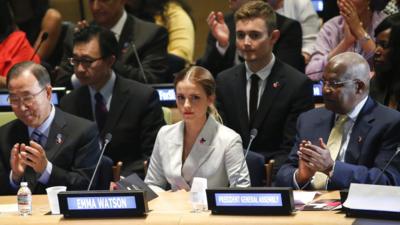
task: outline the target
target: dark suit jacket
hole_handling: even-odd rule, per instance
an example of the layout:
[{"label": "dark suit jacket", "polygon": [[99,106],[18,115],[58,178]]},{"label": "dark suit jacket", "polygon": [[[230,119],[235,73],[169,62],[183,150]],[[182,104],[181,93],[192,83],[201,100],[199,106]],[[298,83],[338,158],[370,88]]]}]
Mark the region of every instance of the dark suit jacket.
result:
[{"label": "dark suit jacket", "polygon": [[261,153],[265,156],[267,160],[274,158],[276,162],[276,170],[286,159],[294,142],[295,126],[298,115],[303,112],[313,108],[312,83],[305,75],[277,59],[268,78],[267,84],[260,101],[259,105],[253,125],[249,124],[247,108],[246,93],[246,72],[245,65],[241,64],[224,71],[217,76],[217,106],[225,125],[231,128],[240,134],[242,138],[244,147],[248,146],[250,134],[250,130],[254,128],[258,129],[258,134],[251,147],[251,150]]},{"label": "dark suit jacket", "polygon": [[[143,84],[117,76],[114,87],[110,107],[105,125],[101,132],[101,138],[107,133],[112,133],[112,140],[104,153],[115,161],[123,161],[122,175],[126,176],[134,172],[139,173],[139,175],[143,175],[143,161],[148,158],[151,154],[158,130],[165,124],[161,107],[158,96],[155,90]],[[89,88],[86,85],[73,91],[62,99],[61,104],[62,109],[73,114],[90,120],[94,120],[91,104]]]},{"label": "dark suit jacket", "polygon": [[[119,55],[117,56],[117,60],[113,67],[114,70],[122,76],[141,82],[144,82],[143,75],[140,71],[138,62],[134,54],[133,45],[135,45],[139,58],[142,64],[145,75],[147,77],[148,83],[164,83],[168,78],[166,73],[168,68],[167,56],[168,34],[165,28],[139,19],[129,14],[123,28],[118,44],[119,44]],[[73,73],[73,68],[69,63],[68,58],[72,57],[73,41],[73,27],[71,27],[68,32],[64,42],[64,53],[61,65],[61,69],[58,73],[54,82],[55,86],[66,86],[72,89],[71,87],[70,78]]]},{"label": "dark suit jacket", "polygon": [[[304,72],[304,60],[301,54],[302,44],[302,32],[300,23],[279,14],[277,14],[277,27],[281,34],[279,39],[273,48],[273,52],[276,57],[297,69],[300,71]],[[229,13],[225,18],[225,21],[230,31],[229,38],[229,46],[224,56],[219,53],[216,47],[216,39],[209,33],[205,52],[202,58],[197,61],[197,64],[205,67],[215,76],[223,70],[233,67],[236,53],[236,37],[234,15]]]},{"label": "dark suit jacket", "polygon": [[[338,189],[349,188],[350,183],[373,183],[378,176],[385,165],[395,152],[400,140],[400,113],[386,107],[369,98],[357,118],[352,130],[345,156],[345,162],[336,161],[333,175],[328,184],[328,189]],[[293,147],[292,151],[286,164],[282,166],[277,176],[277,186],[289,186],[294,187],[293,180],[293,175],[298,166],[298,158],[297,154],[299,143],[303,140],[309,140],[313,143],[318,143],[318,138],[322,137],[327,142],[331,130],[334,124],[335,113],[323,108],[319,108],[300,115],[297,125],[296,143]],[[400,157],[397,156],[377,183],[387,185],[400,185]]]},{"label": "dark suit jacket", "polygon": [[[36,181],[40,175],[35,173],[33,169],[28,166],[25,174],[25,178],[28,182],[31,190],[34,194],[45,193],[45,188],[52,186],[63,185],[67,186],[67,190],[86,190],[95,167],[99,156],[99,150],[98,133],[95,124],[91,122],[56,109],[54,121],[51,125],[47,143],[44,147],[47,158],[53,165],[52,172],[46,186]],[[8,176],[11,169],[9,161],[11,150],[14,144],[19,143],[29,144],[28,129],[20,120],[14,120],[0,128],[0,148],[2,156],[5,162],[5,168]],[[2,194],[14,194],[18,190],[13,190],[8,187],[8,192],[2,192],[3,186],[0,190]],[[7,186],[9,186],[9,181],[7,177]]]}]

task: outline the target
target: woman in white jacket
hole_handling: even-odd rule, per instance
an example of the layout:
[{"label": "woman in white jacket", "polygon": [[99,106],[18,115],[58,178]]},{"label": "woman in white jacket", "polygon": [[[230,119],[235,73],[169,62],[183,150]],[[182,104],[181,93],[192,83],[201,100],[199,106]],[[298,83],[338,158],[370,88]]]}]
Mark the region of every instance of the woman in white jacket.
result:
[{"label": "woman in white jacket", "polygon": [[189,191],[194,177],[202,177],[207,179],[209,188],[222,187],[246,187],[250,186],[250,181],[249,174],[244,157],[241,138],[236,132],[224,126],[219,122],[220,118],[214,105],[215,95],[215,81],[209,71],[201,67],[196,66],[191,68],[185,73],[178,75],[175,80],[175,86],[177,107],[182,115],[183,120],[175,124],[162,127],[157,136],[146,177],[144,181],[154,189],[166,189],[170,184],[171,190],[177,190],[182,189]]}]

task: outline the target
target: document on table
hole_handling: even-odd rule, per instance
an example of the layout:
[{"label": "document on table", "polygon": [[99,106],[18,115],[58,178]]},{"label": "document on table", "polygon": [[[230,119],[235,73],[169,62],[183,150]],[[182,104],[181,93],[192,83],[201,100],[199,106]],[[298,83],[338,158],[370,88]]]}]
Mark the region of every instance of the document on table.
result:
[{"label": "document on table", "polygon": [[18,205],[16,204],[0,204],[0,213],[13,213],[18,212]]},{"label": "document on table", "polygon": [[318,192],[300,191],[293,191],[293,193],[294,201],[295,205],[307,204],[311,202],[315,197],[315,196]]}]

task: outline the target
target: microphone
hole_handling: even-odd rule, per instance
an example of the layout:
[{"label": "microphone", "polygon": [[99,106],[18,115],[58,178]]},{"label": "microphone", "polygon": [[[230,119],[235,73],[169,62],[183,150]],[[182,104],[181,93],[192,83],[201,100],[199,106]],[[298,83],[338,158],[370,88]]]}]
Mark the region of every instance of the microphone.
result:
[{"label": "microphone", "polygon": [[46,41],[49,35],[48,32],[44,32],[41,36],[41,39],[38,46],[37,47],[34,52],[30,59],[30,61],[32,61],[40,48],[43,42]]},{"label": "microphone", "polygon": [[252,128],[254,129],[251,129],[250,134],[250,138],[249,143],[246,149],[245,155],[244,156],[244,160],[243,160],[239,169],[239,173],[236,178],[235,182],[235,186],[237,184],[240,174],[240,172],[244,166],[244,164],[246,161],[247,156],[249,152],[249,150],[253,141],[257,135],[258,134],[258,130],[256,128]]},{"label": "microphone", "polygon": [[146,76],[140,59],[135,45],[132,41],[131,44],[133,51],[134,54],[137,62],[139,66],[140,73],[143,79],[146,84],[148,83],[148,80]]},{"label": "microphone", "polygon": [[111,141],[112,137],[111,133],[107,133],[105,136],[104,140],[104,144],[101,150],[101,152],[96,166],[92,176],[90,182],[88,186],[87,191],[89,191],[91,187],[96,174],[102,158],[105,150],[107,146]]},{"label": "microphone", "polygon": [[378,182],[380,178],[386,170],[388,167],[392,162],[395,157],[399,154],[400,150],[400,145],[398,146],[397,147],[396,151],[391,158],[387,163],[378,176],[374,181],[375,182],[371,183],[375,185]]}]

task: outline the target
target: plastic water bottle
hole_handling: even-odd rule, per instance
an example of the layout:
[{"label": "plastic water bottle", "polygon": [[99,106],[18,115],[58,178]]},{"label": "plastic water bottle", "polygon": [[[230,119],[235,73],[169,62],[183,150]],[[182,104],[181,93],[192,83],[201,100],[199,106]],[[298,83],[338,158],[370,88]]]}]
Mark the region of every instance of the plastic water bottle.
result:
[{"label": "plastic water bottle", "polygon": [[20,187],[17,194],[18,208],[19,214],[22,216],[32,215],[32,195],[31,191],[28,186],[28,183],[26,182],[21,182]]}]

